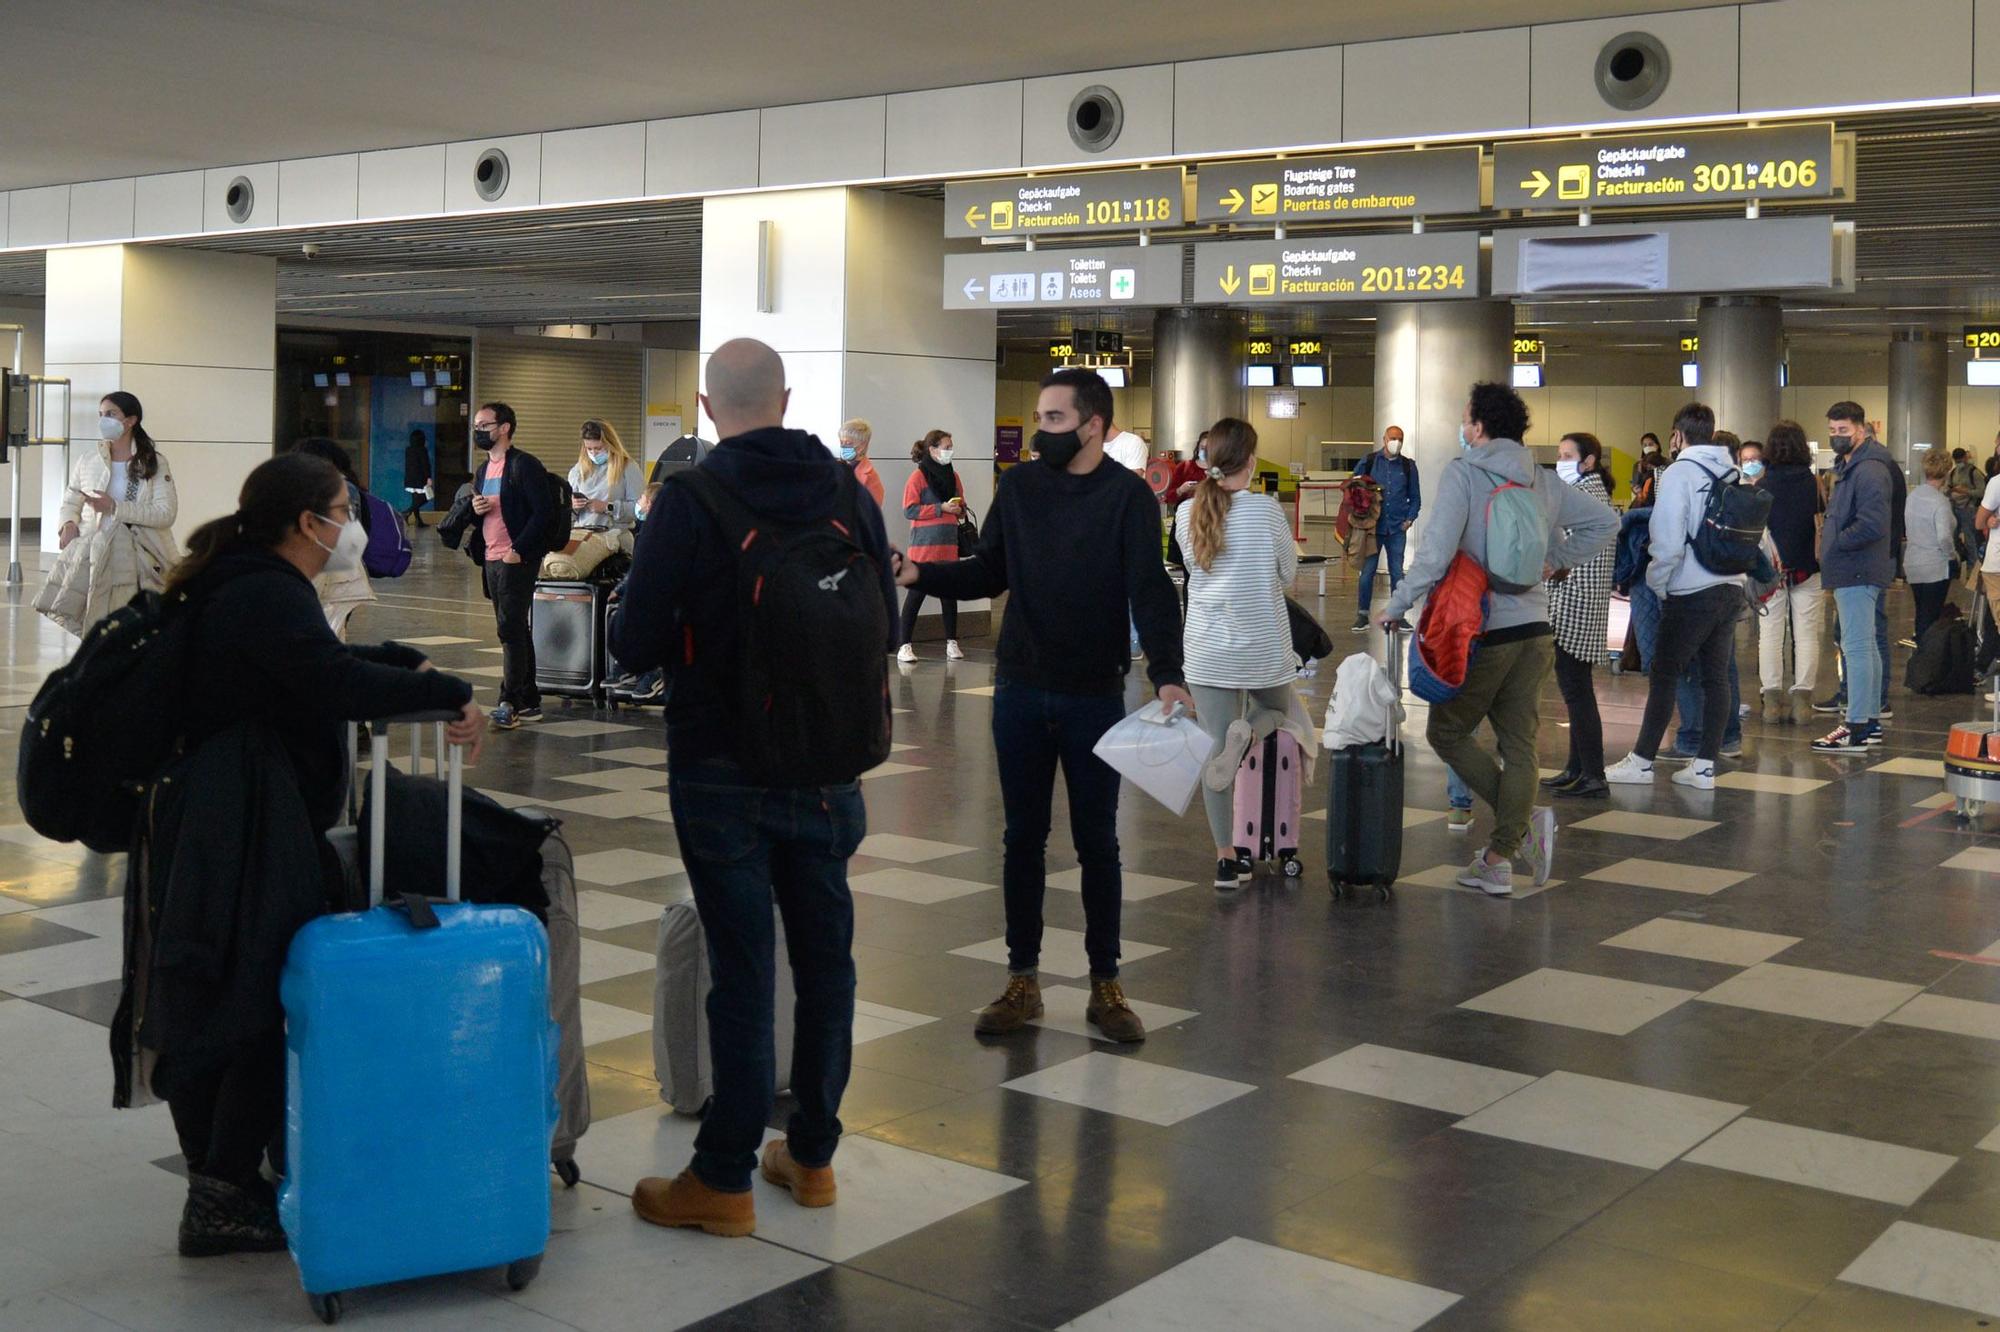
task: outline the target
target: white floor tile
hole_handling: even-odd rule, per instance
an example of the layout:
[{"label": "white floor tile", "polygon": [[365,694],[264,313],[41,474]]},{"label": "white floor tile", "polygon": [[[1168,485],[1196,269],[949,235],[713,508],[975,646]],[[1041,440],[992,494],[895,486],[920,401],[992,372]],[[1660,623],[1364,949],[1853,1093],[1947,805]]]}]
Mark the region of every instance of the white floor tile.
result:
[{"label": "white floor tile", "polygon": [[613,792],[571,799],[542,802],[542,808],[609,819],[629,818],[646,815],[658,815],[665,819],[671,817],[671,807],[666,791],[643,791]]},{"label": "white floor tile", "polygon": [[1828,780],[1741,771],[1717,773],[1716,784],[1717,789],[1744,790],[1753,792],[1794,796],[1810,793],[1828,785]]},{"label": "white floor tile", "polygon": [[586,929],[604,931],[617,929],[647,921],[658,921],[662,904],[637,899],[610,892],[585,888],[577,893],[579,924]]},{"label": "white floor tile", "polygon": [[[1089,1024],[1086,1016],[1089,994],[1087,989],[1068,986],[1047,986],[1042,990],[1045,1014],[1030,1025],[1109,1042],[1097,1029]],[[1150,1032],[1160,1031],[1197,1016],[1197,1012],[1133,999],[1128,996],[1128,1004]]]},{"label": "white floor tile", "polygon": [[594,1122],[587,1136],[587,1150],[580,1143],[577,1159],[585,1181],[628,1198],[642,1177],[676,1175],[690,1162],[699,1119],[678,1115],[663,1104]]},{"label": "white floor tile", "polygon": [[581,1016],[584,1044],[589,1046],[653,1030],[653,1015],[586,998],[580,1000]]},{"label": "white floor tile", "polygon": [[834,1160],[841,1193],[835,1206],[822,1209],[801,1208],[782,1190],[757,1177],[755,1184],[759,1237],[830,1262],[844,1262],[1023,1186],[1028,1182],[857,1134],[843,1138]]},{"label": "white floor tile", "polygon": [[[1397,886],[1413,885],[1450,890],[1478,897],[1489,897],[1483,889],[1471,888],[1459,883],[1458,878],[1468,867],[1471,857],[1469,852],[1465,860],[1434,866],[1424,870],[1406,874],[1397,880]],[[1492,899],[1498,901],[1519,901],[1561,886],[1564,880],[1553,878],[1538,886],[1523,865],[1517,863],[1514,871],[1511,897]]]},{"label": "white floor tile", "polygon": [[1555,1024],[1615,1035],[1625,1035],[1698,995],[1695,991],[1549,968],[1543,968],[1459,1004],[1463,1009]]},{"label": "white floor tile", "polygon": [[675,857],[636,849],[614,849],[575,856],[575,876],[578,882],[616,886],[683,873],[685,868],[683,863]]},{"label": "white floor tile", "polygon": [[990,698],[994,697],[997,691],[996,686],[985,686],[962,689],[954,691],[958,695]]},{"label": "white floor tile", "polygon": [[665,748],[636,746],[595,751],[583,756],[591,759],[641,765],[664,765],[669,757]]},{"label": "white floor tile", "polygon": [[666,772],[644,767],[627,766],[587,773],[559,776],[557,780],[567,783],[610,791],[655,790],[664,788],[668,783]]},{"label": "white floor tile", "polygon": [[1631,858],[1585,873],[1585,879],[1622,885],[1658,889],[1705,896],[1714,894],[1753,877],[1753,872],[1694,866],[1643,858]]},{"label": "white floor tile", "polygon": [[928,905],[991,890],[994,885],[943,876],[906,868],[870,871],[849,878],[849,890],[921,905]]},{"label": "white floor tile", "polygon": [[1661,917],[1602,941],[1608,946],[1746,967],[1765,961],[1800,941],[1798,937],[1704,924]]},{"label": "white floor tile", "polygon": [[560,738],[579,738],[631,732],[642,728],[630,725],[582,720],[529,723],[526,729],[535,734],[554,736]]},{"label": "white floor tile", "polygon": [[1106,1053],[1090,1053],[1001,1085],[1006,1089],[1036,1095],[1161,1126],[1172,1125],[1256,1090],[1255,1086]]},{"label": "white floor tile", "polygon": [[43,837],[26,824],[0,825],[0,840],[20,847],[40,859],[72,866],[82,863],[84,859],[94,854],[79,844],[57,842]]},{"label": "white floor tile", "polygon": [[1944,776],[1942,760],[1902,757],[1871,765],[1867,771],[1889,775],[1928,777],[1942,780]]},{"label": "white floor tile", "polygon": [[1460,1300],[1456,1294],[1238,1237],[1231,1238],[1151,1279],[1064,1326],[1082,1332],[1103,1332],[1136,1327],[1170,1329],[1234,1329],[1238,1332],[1287,1332],[1302,1328],[1364,1329],[1368,1332],[1396,1332],[1421,1327]]},{"label": "white floor tile", "polygon": [[1898,1220],[1839,1275],[1842,1281],[2000,1317],[2000,1242]]},{"label": "white floor tile", "polygon": [[584,984],[654,970],[656,958],[654,954],[585,938],[580,941],[579,983]]},{"label": "white floor tile", "polygon": [[1718,826],[1716,822],[1696,819],[1623,811],[1608,811],[1570,825],[1575,829],[1673,841],[1683,840]]},{"label": "white floor tile", "polygon": [[1995,1152],[2000,1152],[2000,1126],[1997,1127],[1976,1145],[1976,1149]]},{"label": "white floor tile", "polygon": [[1942,863],[1941,868],[1971,870],[1983,873],[2000,873],[2000,849],[1983,847],[1966,849]]},{"label": "white floor tile", "polygon": [[121,1325],[82,1308],[47,1290],[29,1291],[16,1295],[7,1295],[5,1286],[0,1286],[0,1325],[18,1332],[126,1332]]},{"label": "white floor tile", "polygon": [[1913,803],[1911,808],[1932,809],[1946,809],[1955,807],[1957,798],[1947,792],[1940,792]]},{"label": "white floor tile", "polygon": [[24,997],[47,994],[120,978],[123,973],[123,940],[118,934],[69,942],[0,955],[0,991]]},{"label": "white floor tile", "polygon": [[856,1001],[852,1043],[858,1045],[935,1022],[936,1017],[864,1001]]},{"label": "white floor tile", "polygon": [[[1089,975],[1089,963],[1084,948],[1084,935],[1079,932],[1050,927],[1045,929],[1039,967],[1041,973],[1068,979],[1077,979]],[[954,955],[995,963],[1008,966],[1008,952],[1004,936],[950,951]],[[1121,939],[1121,961],[1127,964],[1169,951],[1163,947]]]},{"label": "white floor tile", "polygon": [[4,915],[37,909],[30,904],[18,900],[0,893],[0,915]]},{"label": "white floor tile", "polygon": [[862,780],[892,777],[927,770],[926,766],[891,761],[887,761],[862,774]]},{"label": "white floor tile", "polygon": [[1921,994],[1886,1018],[1891,1023],[1992,1040],[2000,1040],[2000,1004],[1981,1002],[1930,994]]},{"label": "white floor tile", "polygon": [[[1121,872],[1121,898],[1127,902],[1144,901],[1188,888],[1194,884],[1192,880],[1167,878],[1138,873],[1124,868]],[[1048,886],[1056,890],[1081,894],[1082,888],[1082,872],[1079,868],[1060,872],[1046,877]]]},{"label": "white floor tile", "polygon": [[1702,1000],[1762,1011],[1857,1026],[1876,1023],[1920,993],[1920,986],[1766,962],[1753,967],[1701,995]]},{"label": "white floor tile", "polygon": [[1709,1136],[1745,1110],[1744,1106],[1594,1077],[1558,1071],[1457,1123],[1456,1128],[1654,1169],[1661,1168]]},{"label": "white floor tile", "polygon": [[1536,1081],[1533,1076],[1487,1066],[1371,1044],[1361,1044],[1290,1075],[1295,1080],[1467,1116]]},{"label": "white floor tile", "polygon": [[889,833],[875,833],[864,838],[857,850],[857,855],[909,864],[917,864],[965,853],[976,848]]},{"label": "white floor tile", "polygon": [[1954,1157],[1856,1137],[1742,1117],[1690,1152],[1686,1159],[1693,1163],[1903,1206],[1913,1204],[1958,1162]]},{"label": "white floor tile", "polygon": [[41,909],[35,913],[37,919],[101,938],[123,938],[125,899],[118,896]]}]

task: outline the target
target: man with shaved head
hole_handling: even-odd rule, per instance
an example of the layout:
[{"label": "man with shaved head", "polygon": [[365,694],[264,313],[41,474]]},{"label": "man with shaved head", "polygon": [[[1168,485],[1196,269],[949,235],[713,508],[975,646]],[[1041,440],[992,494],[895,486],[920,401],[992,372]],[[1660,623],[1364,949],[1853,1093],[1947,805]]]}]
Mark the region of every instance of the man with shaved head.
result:
[{"label": "man with shaved head", "polygon": [[[836,1198],[832,1159],[841,1131],[838,1111],[849,1075],[855,984],[847,863],[866,831],[857,777],[879,757],[846,763],[843,738],[856,732],[878,755],[888,752],[887,654],[895,649],[894,591],[881,512],[821,440],[783,425],[789,394],[778,353],[759,341],[738,338],[717,348],[708,360],[702,404],[720,439],[701,465],[670,477],[648,511],[622,601],[609,626],[610,652],[629,670],[666,669],[669,801],[713,970],[707,1009],[714,1091],[688,1169],[675,1179],[643,1179],[633,1193],[634,1210],[648,1222],[740,1237],[755,1230],[750,1180],[774,1102],[774,898],[782,916],[797,997],[791,1088],[798,1102],[786,1138],[763,1152],[761,1173],[806,1206],[828,1206]],[[813,738],[776,772],[773,754],[802,734]],[[773,627],[778,605],[807,608]]]}]

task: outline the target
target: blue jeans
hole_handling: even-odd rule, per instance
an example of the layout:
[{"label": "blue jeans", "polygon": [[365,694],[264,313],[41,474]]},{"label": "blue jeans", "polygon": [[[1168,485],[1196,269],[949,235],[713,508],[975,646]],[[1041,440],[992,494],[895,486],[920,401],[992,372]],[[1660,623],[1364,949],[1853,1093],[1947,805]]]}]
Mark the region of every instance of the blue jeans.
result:
[{"label": "blue jeans", "polygon": [[1398,522],[1392,531],[1378,535],[1378,550],[1364,559],[1359,577],[1358,608],[1364,615],[1371,604],[1378,563],[1386,557],[1392,593],[1400,585],[1404,570],[1404,554],[1407,534]]},{"label": "blue jeans", "polygon": [[783,916],[796,993],[794,1053],[790,1084],[798,1105],[787,1126],[790,1151],[801,1164],[815,1166],[830,1162],[842,1131],[838,1110],[849,1078],[856,974],[852,958],[853,910],[846,865],[865,834],[866,812],[857,782],[828,788],[769,788],[752,785],[733,762],[709,761],[670,771],[669,793],[676,831],[706,937],[713,982],[706,1004],[714,1079],[714,1098],[696,1138],[693,1171],[709,1187],[728,1192],[747,1192],[775,1098],[774,1014],[775,942],[772,902]]},{"label": "blue jeans", "polygon": [[[1876,645],[1879,656],[1881,688],[1881,711],[1888,710],[1889,665],[1890,659],[1886,609],[1886,589],[1878,588],[1874,612]],[[1845,664],[1844,633],[1840,623],[1838,591],[1836,589],[1836,651],[1842,659],[1842,671],[1833,701],[1836,707],[1844,707],[1848,700],[1848,669]]]},{"label": "blue jeans", "polygon": [[1448,801],[1451,809],[1470,810],[1473,806],[1473,796],[1471,790],[1452,768],[1447,767],[1447,785]]},{"label": "blue jeans", "polygon": [[1025,973],[1038,968],[1043,932],[1043,903],[1046,890],[1046,844],[1051,829],[1053,792],[1058,763],[1065,777],[1074,849],[1081,868],[1081,893],[1086,922],[1085,949],[1093,977],[1118,975],[1122,883],[1116,822],[1120,776],[1092,752],[1097,741],[1126,714],[1121,695],[1067,695],[1003,679],[994,694],[992,729],[1004,808],[1003,887],[1010,972]]},{"label": "blue jeans", "polygon": [[1886,659],[1886,618],[1876,619],[1881,613],[1883,588],[1870,586],[1836,588],[1834,595],[1839,618],[1840,640],[1845,671],[1846,721],[1852,727],[1879,718],[1884,692],[1884,663]]}]

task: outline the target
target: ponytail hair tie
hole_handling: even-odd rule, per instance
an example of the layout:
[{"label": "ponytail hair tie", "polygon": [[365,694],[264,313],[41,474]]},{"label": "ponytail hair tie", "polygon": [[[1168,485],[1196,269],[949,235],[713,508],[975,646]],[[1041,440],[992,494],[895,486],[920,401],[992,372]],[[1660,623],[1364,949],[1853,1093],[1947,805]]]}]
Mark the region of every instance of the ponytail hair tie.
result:
[{"label": "ponytail hair tie", "polygon": [[1224,471],[1218,466],[1210,466],[1207,470],[1207,478],[1220,483],[1225,477]]}]

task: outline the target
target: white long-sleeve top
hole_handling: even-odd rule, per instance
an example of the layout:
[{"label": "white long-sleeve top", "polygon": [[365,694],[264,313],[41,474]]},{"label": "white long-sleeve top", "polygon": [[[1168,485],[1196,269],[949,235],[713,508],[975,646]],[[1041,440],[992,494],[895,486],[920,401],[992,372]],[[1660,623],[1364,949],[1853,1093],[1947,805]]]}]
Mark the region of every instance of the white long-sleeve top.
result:
[{"label": "white long-sleeve top", "polygon": [[1298,568],[1298,549],[1281,506],[1271,495],[1243,491],[1235,493],[1226,519],[1223,550],[1209,570],[1195,560],[1191,529],[1194,502],[1182,504],[1175,518],[1176,538],[1187,559],[1187,609],[1184,636],[1184,674],[1188,682],[1217,688],[1258,689],[1289,683],[1298,676],[1285,598]]}]

